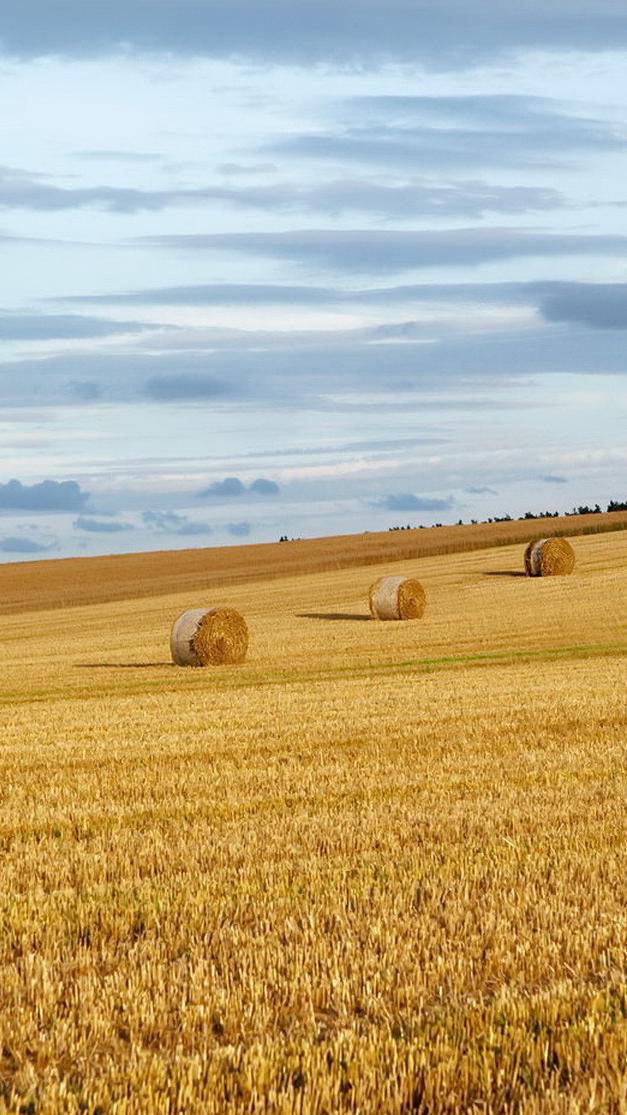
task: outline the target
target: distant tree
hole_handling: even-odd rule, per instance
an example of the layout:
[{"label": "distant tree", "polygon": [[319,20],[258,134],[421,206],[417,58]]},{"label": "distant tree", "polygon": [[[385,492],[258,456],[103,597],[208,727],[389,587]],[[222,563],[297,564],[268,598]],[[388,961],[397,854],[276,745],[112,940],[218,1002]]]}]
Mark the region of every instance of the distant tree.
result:
[{"label": "distant tree", "polygon": [[600,505],[597,503],[593,508],[587,505],[582,505],[578,507],[574,507],[571,512],[566,512],[567,515],[582,515],[597,514],[601,513]]},{"label": "distant tree", "polygon": [[627,511],[627,501],[623,501],[611,500],[607,507],[607,512],[622,511]]}]

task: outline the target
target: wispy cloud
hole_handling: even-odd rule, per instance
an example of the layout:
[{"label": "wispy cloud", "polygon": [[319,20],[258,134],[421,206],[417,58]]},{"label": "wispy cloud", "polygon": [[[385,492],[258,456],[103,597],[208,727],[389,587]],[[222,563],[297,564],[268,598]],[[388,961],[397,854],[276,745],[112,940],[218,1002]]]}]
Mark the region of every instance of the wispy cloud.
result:
[{"label": "wispy cloud", "polygon": [[[543,98],[520,95],[467,95],[463,96],[373,96],[353,98],[342,114],[351,121],[317,133],[295,134],[270,144],[268,149],[282,154],[329,162],[334,165],[361,164],[424,173],[430,169],[468,172],[468,167],[542,167],[568,164],[574,156],[587,156],[604,151],[625,151],[624,130],[611,121],[565,109],[560,103]],[[529,208],[544,207],[538,193],[535,206],[529,194]],[[519,195],[517,211],[522,211],[523,195]],[[505,204],[507,195],[503,193],[500,204]],[[467,197],[473,196],[470,182]]]},{"label": "wispy cloud", "polygon": [[158,152],[148,152],[113,149],[83,149],[72,153],[77,157],[88,161],[139,164],[150,164],[163,161],[164,155]]},{"label": "wispy cloud", "polygon": [[477,180],[442,182],[417,177],[391,183],[381,179],[346,177],[315,185],[295,181],[251,186],[208,185],[194,188],[146,189],[118,186],[60,187],[43,176],[0,166],[0,209],[19,209],[51,213],[71,210],[98,209],[120,214],[161,211],[180,206],[205,208],[219,204],[271,213],[318,213],[337,215],[348,212],[371,214],[387,220],[429,216],[478,218],[487,213],[520,214],[563,207],[567,202],[556,189],[544,186],[504,186]]},{"label": "wispy cloud", "polygon": [[546,232],[505,227],[468,227],[442,230],[304,229],[285,232],[216,233],[204,234],[168,235],[146,238],[143,242],[155,246],[194,252],[228,252],[288,261],[303,266],[316,265],[341,271],[370,274],[477,264],[528,257],[590,256],[623,257],[627,251],[627,235]]},{"label": "wispy cloud", "polygon": [[103,338],[124,334],[140,333],[151,327],[146,324],[135,321],[115,321],[94,317],[67,314],[15,313],[0,310],[0,340],[5,341],[15,340],[34,341],[57,340],[77,340]]}]

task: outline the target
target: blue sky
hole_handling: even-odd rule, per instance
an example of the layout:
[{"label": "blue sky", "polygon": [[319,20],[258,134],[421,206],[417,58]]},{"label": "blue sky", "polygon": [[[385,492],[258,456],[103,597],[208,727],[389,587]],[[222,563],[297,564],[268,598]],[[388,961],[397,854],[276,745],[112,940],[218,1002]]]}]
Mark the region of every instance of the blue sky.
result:
[{"label": "blue sky", "polygon": [[627,21],[613,2],[523,0],[514,6],[491,0],[316,0],[231,0],[131,0],[107,5],[23,0],[0,26],[0,81],[3,109],[0,171],[0,561],[269,540],[465,519],[627,498],[627,196]]}]

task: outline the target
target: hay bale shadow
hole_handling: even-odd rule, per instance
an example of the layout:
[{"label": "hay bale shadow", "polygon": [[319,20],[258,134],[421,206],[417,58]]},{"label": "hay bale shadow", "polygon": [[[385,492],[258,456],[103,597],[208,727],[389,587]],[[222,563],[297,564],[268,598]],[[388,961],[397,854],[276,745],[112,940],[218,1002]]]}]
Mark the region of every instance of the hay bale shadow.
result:
[{"label": "hay bale shadow", "polygon": [[130,663],[108,662],[86,663],[75,663],[74,666],[79,669],[141,669],[174,668],[174,663],[170,661],[163,661],[159,662],[134,662]]},{"label": "hay bale shadow", "polygon": [[528,575],[523,571],[497,570],[499,571],[484,571],[483,575],[485,576],[514,578],[525,577]]},{"label": "hay bale shadow", "polygon": [[322,612],[314,612],[310,613],[297,613],[297,618],[305,618],[329,621],[344,621],[367,622],[371,622],[372,618],[370,615],[349,613],[333,612],[326,613]]}]

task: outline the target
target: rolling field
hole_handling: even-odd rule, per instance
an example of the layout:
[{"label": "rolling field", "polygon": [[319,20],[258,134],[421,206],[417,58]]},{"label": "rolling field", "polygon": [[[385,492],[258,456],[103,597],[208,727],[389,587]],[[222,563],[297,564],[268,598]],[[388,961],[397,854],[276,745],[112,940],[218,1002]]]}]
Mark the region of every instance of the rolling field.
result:
[{"label": "rolling field", "polygon": [[[175,593],[177,554],[157,584],[153,554],[133,564],[134,594],[128,559],[107,559],[108,588],[67,575],[63,608],[59,606],[59,561],[10,570],[0,627],[2,678],[0,701],[0,1113],[109,1115],[395,1113],[516,1112],[627,1112],[627,532],[574,538],[578,566],[572,578],[528,579],[522,576],[522,548],[492,534],[490,548],[410,557],[378,567],[300,568],[247,571],[241,555],[202,593],[200,569],[187,570]],[[179,670],[169,663],[168,629],[182,609],[203,604],[232,604],[248,619],[251,642],[244,666]],[[367,617],[367,587],[382,571],[413,574],[425,585],[429,606],[421,622],[378,624]],[[115,560],[126,578],[124,591],[115,592]],[[40,596],[25,597],[29,576]]]}]

